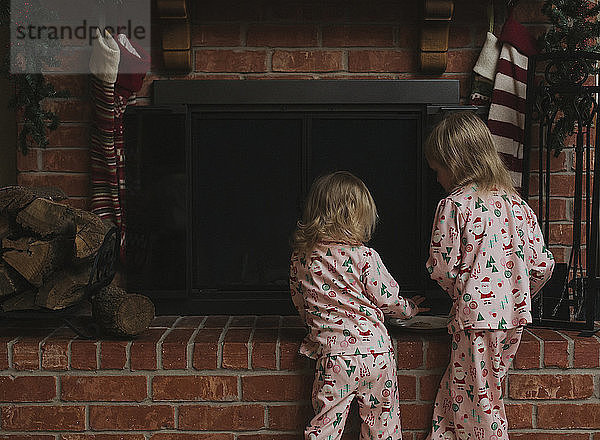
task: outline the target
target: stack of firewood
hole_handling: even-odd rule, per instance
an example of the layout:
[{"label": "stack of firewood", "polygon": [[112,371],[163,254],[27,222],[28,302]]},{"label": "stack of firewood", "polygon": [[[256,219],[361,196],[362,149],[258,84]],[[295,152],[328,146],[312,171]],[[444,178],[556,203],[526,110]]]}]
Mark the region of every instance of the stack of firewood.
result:
[{"label": "stack of firewood", "polygon": [[111,333],[133,335],[145,330],[154,316],[154,307],[147,297],[140,295],[131,295],[121,289],[107,287],[97,292],[90,292],[90,277],[95,258],[111,226],[95,214],[60,203],[60,193],[14,186],[0,189],[0,312],[12,312],[22,310],[61,310],[80,303],[84,299],[92,299],[96,318],[102,321],[102,326]]}]

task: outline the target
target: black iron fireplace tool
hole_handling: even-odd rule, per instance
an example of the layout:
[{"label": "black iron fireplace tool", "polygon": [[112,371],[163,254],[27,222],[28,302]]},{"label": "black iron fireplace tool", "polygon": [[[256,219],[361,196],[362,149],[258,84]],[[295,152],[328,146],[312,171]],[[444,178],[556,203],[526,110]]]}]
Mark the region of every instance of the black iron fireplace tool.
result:
[{"label": "black iron fireplace tool", "polygon": [[[537,146],[538,170],[536,174],[539,180],[537,194],[539,205],[538,218],[548,244],[550,236],[550,201],[559,189],[551,177],[551,157],[557,149],[557,125],[573,119],[576,138],[574,153],[575,162],[572,229],[572,240],[568,262],[557,264],[552,278],[534,300],[534,324],[559,329],[582,330],[581,336],[590,336],[600,330],[595,324],[598,317],[598,293],[600,288],[598,262],[599,238],[600,180],[594,177],[600,175],[600,137],[593,132],[599,121],[598,94],[600,90],[595,77],[600,54],[583,52],[566,53],[562,52],[536,55],[529,58],[525,128],[523,188],[523,197],[528,200],[531,172],[530,155]],[[532,141],[537,130],[537,142]]]}]

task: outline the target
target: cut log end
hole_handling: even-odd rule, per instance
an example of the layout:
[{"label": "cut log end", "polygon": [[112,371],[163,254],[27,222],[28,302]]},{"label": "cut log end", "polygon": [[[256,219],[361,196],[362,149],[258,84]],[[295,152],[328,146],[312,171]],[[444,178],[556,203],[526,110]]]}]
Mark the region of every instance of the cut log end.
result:
[{"label": "cut log end", "polygon": [[78,209],[73,208],[75,219],[76,229],[74,263],[79,264],[92,260],[100,248],[106,234],[110,228],[108,224],[107,226],[100,217],[92,213]]},{"label": "cut log end", "polygon": [[50,275],[56,270],[63,266],[68,256],[72,254],[73,244],[73,238],[65,237],[59,237],[48,240],[36,240],[30,237],[24,237],[16,240],[12,240],[5,238],[2,242],[3,251],[2,256],[3,260],[7,263],[19,273],[29,282],[37,287],[41,287],[43,283],[47,281]]},{"label": "cut log end", "polygon": [[5,214],[15,214],[30,204],[37,196],[28,188],[20,186],[8,186],[0,189],[0,213]]},{"label": "cut log end", "polygon": [[125,335],[129,335],[134,336],[140,334],[148,328],[155,316],[155,309],[151,300],[147,296],[136,294],[128,294],[125,299],[121,302],[117,315],[117,328]]},{"label": "cut log end", "polygon": [[66,270],[57,271],[45,284],[40,287],[36,299],[36,305],[52,310],[57,310],[66,308],[77,303],[86,297],[86,288],[89,277],[90,267],[86,266],[81,268],[73,268]]},{"label": "cut log end", "polygon": [[1,261],[0,262],[0,298],[9,296],[18,293],[20,293],[31,288],[31,286],[24,278],[8,265]]},{"label": "cut log end", "polygon": [[154,318],[155,312],[154,306],[152,302],[148,297],[137,294],[129,294],[121,288],[109,286],[102,289],[92,300],[92,307],[93,315],[103,329],[109,334],[117,336],[124,336],[129,337],[138,335],[147,329]]}]

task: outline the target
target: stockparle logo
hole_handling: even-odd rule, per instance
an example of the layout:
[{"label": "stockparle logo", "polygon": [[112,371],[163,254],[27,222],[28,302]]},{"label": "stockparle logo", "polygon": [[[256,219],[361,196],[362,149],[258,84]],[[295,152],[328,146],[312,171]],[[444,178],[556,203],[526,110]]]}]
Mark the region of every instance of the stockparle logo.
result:
[{"label": "stockparle logo", "polygon": [[150,0],[11,0],[11,73],[109,74],[116,69],[120,73],[134,74],[146,72],[150,63],[151,19],[150,14]]}]

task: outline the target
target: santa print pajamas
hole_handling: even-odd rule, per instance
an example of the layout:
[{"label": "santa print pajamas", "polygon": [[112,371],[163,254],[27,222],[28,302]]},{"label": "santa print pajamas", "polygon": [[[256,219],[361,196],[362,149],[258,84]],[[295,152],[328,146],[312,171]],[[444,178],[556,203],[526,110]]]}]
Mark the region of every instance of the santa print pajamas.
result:
[{"label": "santa print pajamas", "polygon": [[315,379],[313,386],[312,399],[315,415],[305,430],[305,439],[339,439],[343,432],[352,399],[357,398],[360,417],[363,421],[361,428],[361,440],[394,440],[401,439],[398,390],[395,358],[393,352],[362,355],[328,355],[320,357],[317,361]]},{"label": "santa print pajamas", "polygon": [[434,408],[431,433],[428,439],[508,440],[506,417],[501,396],[500,383],[506,372],[518,347],[523,327],[531,321],[531,298],[550,278],[554,265],[551,253],[547,250],[535,215],[529,206],[516,194],[498,189],[483,192],[475,185],[467,185],[454,191],[439,203],[435,216],[427,268],[431,276],[454,299],[448,328],[452,336],[451,362],[440,384]]},{"label": "santa print pajamas", "polygon": [[519,345],[523,328],[518,327],[508,330],[466,330],[453,334],[450,363],[440,383],[434,407],[431,440],[495,440],[508,439],[508,427],[502,397],[502,384]]},{"label": "santa print pajamas", "polygon": [[325,242],[318,243],[314,249],[305,253],[294,252],[291,257],[290,274],[290,286],[293,302],[310,331],[300,346],[300,353],[316,360],[317,369],[313,389],[313,403],[315,415],[305,431],[305,440],[339,440],[343,432],[350,402],[356,397],[362,421],[361,440],[401,440],[395,359],[390,338],[384,325],[384,314],[406,319],[417,314],[417,307],[413,302],[400,296],[398,284],[388,272],[376,251],[367,247]]}]

